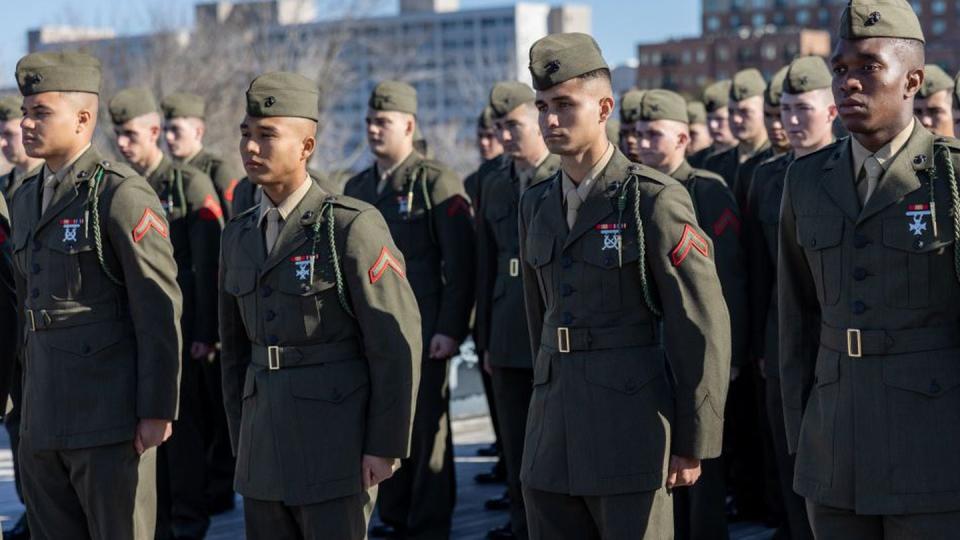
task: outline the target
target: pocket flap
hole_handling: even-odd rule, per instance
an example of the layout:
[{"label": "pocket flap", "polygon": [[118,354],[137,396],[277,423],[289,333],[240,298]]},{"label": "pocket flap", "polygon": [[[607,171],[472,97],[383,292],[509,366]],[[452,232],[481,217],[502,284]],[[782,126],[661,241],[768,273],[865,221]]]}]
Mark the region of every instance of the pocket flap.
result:
[{"label": "pocket flap", "polygon": [[256,285],[256,270],[251,268],[232,268],[227,270],[224,280],[224,287],[227,292],[235,296],[242,296],[248,294],[253,291]]},{"label": "pocket flap", "polygon": [[934,241],[930,240],[932,233],[929,215],[923,222],[927,228],[921,229],[921,235],[915,235],[911,227],[913,221],[905,217],[890,217],[883,220],[882,228],[884,245],[902,251],[917,253],[924,253],[940,249],[950,244],[954,241],[941,232],[939,240]]},{"label": "pocket flap", "polygon": [[484,211],[485,218],[490,221],[500,221],[510,216],[512,212],[513,206],[506,204],[501,204],[497,205],[489,205]]},{"label": "pocket flap", "polygon": [[616,238],[612,237],[605,239],[599,234],[590,234],[582,240],[582,258],[586,263],[607,269],[615,268],[636,261],[639,255],[635,240],[623,235],[628,233],[623,230],[618,244]]},{"label": "pocket flap", "polygon": [[105,324],[87,325],[85,332],[74,332],[78,327],[67,329],[46,331],[45,335],[49,335],[48,342],[51,348],[66,352],[74,355],[86,357],[93,356],[118,343],[124,337],[124,328],[121,323],[110,322]]},{"label": "pocket flap", "polygon": [[960,365],[956,361],[956,350],[952,350],[949,356],[946,351],[940,351],[923,355],[910,355],[894,359],[884,359],[883,375],[884,383],[888,386],[918,393],[931,397],[937,397],[960,386]]},{"label": "pocket flap", "polygon": [[797,219],[797,239],[799,244],[807,249],[818,250],[837,246],[842,240],[844,221],[843,216],[806,216]]},{"label": "pocket flap", "polygon": [[824,351],[821,355],[817,363],[815,370],[815,386],[822,386],[834,383],[839,380],[839,353],[832,351]]},{"label": "pocket flap", "polygon": [[526,244],[526,259],[529,264],[538,268],[542,267],[550,263],[553,256],[555,240],[553,237],[545,235],[529,235]]},{"label": "pocket flap", "polygon": [[651,348],[645,349],[633,349],[633,354],[626,355],[621,352],[614,354],[599,354],[585,362],[585,377],[588,382],[626,394],[634,394],[638,392],[648,383],[664,374],[665,368],[662,352]]},{"label": "pocket flap", "polygon": [[242,392],[242,399],[246,399],[256,394],[256,380],[255,371],[252,369],[247,369],[246,373],[243,387]]},{"label": "pocket flap", "polygon": [[290,376],[291,392],[296,398],[326,401],[334,403],[339,403],[361,388],[369,384],[368,368],[365,362],[357,360],[349,360],[302,368]]}]

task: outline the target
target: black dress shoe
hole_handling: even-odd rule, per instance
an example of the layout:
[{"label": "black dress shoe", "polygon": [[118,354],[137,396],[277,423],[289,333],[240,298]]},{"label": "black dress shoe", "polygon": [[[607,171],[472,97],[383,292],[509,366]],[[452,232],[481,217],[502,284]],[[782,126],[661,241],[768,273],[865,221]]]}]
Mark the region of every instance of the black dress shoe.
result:
[{"label": "black dress shoe", "polygon": [[516,538],[512,530],[511,523],[507,522],[505,525],[489,530],[486,536],[487,540],[512,540]]},{"label": "black dress shoe", "polygon": [[488,499],[484,502],[484,509],[492,511],[509,510],[510,506],[510,497],[505,491],[501,496]]},{"label": "black dress shoe", "polygon": [[6,540],[29,540],[30,535],[25,512],[20,517],[10,529],[3,530],[3,534],[2,538]]},{"label": "black dress shoe", "polygon": [[369,536],[373,538],[401,538],[402,534],[398,529],[392,526],[384,524],[376,525],[370,529]]},{"label": "black dress shoe", "polygon": [[506,483],[506,473],[496,466],[495,466],[488,472],[475,474],[474,481],[479,484],[487,484]]},{"label": "black dress shoe", "polygon": [[482,457],[497,457],[499,454],[499,447],[497,443],[492,443],[486,447],[482,447],[476,450],[476,455]]}]

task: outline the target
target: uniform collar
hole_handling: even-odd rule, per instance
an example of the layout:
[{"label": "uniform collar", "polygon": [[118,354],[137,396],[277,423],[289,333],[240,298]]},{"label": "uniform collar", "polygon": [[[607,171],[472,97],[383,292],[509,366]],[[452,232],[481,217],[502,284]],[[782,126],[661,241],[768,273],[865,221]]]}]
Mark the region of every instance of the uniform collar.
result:
[{"label": "uniform collar", "polygon": [[578,185],[574,183],[564,170],[562,174],[563,191],[564,197],[571,189],[576,189],[581,199],[585,201],[589,195],[594,185],[596,180],[606,168],[614,154],[615,146],[609,142],[607,148],[604,153]]},{"label": "uniform collar", "polygon": [[693,168],[686,159],[673,171],[668,175],[675,180],[684,181],[690,178],[693,172]]},{"label": "uniform collar", "polygon": [[55,176],[58,184],[63,182],[63,180],[69,176],[74,166],[93,146],[89,142],[86,146],[68,160],[60,170],[55,172],[51,170],[49,166],[45,163],[43,167],[44,174],[42,178],[48,179],[50,175]]},{"label": "uniform collar", "polygon": [[888,169],[893,157],[897,155],[901,149],[905,146],[913,131],[916,120],[911,118],[911,122],[901,131],[876,152],[872,152],[859,143],[856,138],[851,137],[851,147],[853,162],[853,169],[854,179],[858,176],[861,169],[867,158],[874,157],[884,170]]},{"label": "uniform collar", "polygon": [[283,201],[279,205],[275,205],[268,196],[262,194],[260,204],[260,212],[258,220],[258,226],[262,226],[263,222],[268,211],[273,208],[277,209],[281,218],[285,221],[292,212],[300,203],[310,189],[312,182],[308,174],[300,186]]}]

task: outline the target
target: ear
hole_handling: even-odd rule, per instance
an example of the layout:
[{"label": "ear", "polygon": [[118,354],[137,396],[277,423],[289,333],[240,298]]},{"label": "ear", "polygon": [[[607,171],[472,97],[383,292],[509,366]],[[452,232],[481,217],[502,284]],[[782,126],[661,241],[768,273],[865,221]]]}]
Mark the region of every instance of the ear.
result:
[{"label": "ear", "polygon": [[612,115],[615,107],[615,103],[614,99],[610,96],[602,97],[599,103],[600,107],[600,120],[605,123]]},{"label": "ear", "polygon": [[828,119],[830,123],[833,123],[836,119],[838,115],[838,107],[834,104],[830,104],[828,107]]},{"label": "ear", "polygon": [[925,76],[924,71],[922,68],[914,69],[907,72],[904,93],[904,99],[908,99],[915,96],[916,94],[922,86]]},{"label": "ear", "polygon": [[77,121],[75,133],[81,133],[84,131],[93,129],[93,115],[88,109],[82,109],[77,112]]},{"label": "ear", "polygon": [[310,136],[305,138],[302,143],[301,158],[304,162],[308,162],[314,151],[316,147],[316,139],[314,136]]},{"label": "ear", "polygon": [[205,133],[205,123],[201,121],[198,121],[196,127],[197,138],[202,140],[203,137]]},{"label": "ear", "polygon": [[155,124],[151,126],[149,131],[151,138],[154,142],[158,142],[161,134],[162,130],[161,126],[159,124]]},{"label": "ear", "polygon": [[414,136],[416,127],[416,116],[410,115],[407,120],[405,132],[405,135],[412,137]]},{"label": "ear", "polygon": [[689,132],[680,131],[677,136],[677,148],[679,149],[684,148],[688,145],[690,141],[690,137]]}]

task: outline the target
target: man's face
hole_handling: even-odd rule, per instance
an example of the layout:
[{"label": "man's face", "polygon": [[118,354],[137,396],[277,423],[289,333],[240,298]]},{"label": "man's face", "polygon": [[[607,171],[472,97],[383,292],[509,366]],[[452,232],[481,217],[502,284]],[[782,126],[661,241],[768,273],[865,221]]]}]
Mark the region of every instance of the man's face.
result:
[{"label": "man's face", "polygon": [[788,149],[790,144],[783,125],[781,121],[780,111],[780,107],[765,105],[764,106],[764,124],[767,135],[773,147],[782,150]]},{"label": "man's face", "polygon": [[952,90],[941,90],[924,99],[919,97],[915,98],[914,111],[915,116],[920,119],[922,125],[935,134],[952,137],[954,136],[954,121],[952,103]]},{"label": "man's face", "polygon": [[726,108],[720,108],[715,111],[708,113],[708,129],[713,142],[719,145],[728,146],[735,144],[736,140],[731,131],[729,123],[729,110]]},{"label": "man's face", "polygon": [[582,152],[593,144],[600,138],[606,139],[605,121],[613,110],[613,100],[603,85],[603,81],[596,79],[587,80],[574,78],[537,93],[536,106],[539,112],[539,125],[545,142],[550,152],[559,155],[572,155]]},{"label": "man's face", "polygon": [[731,101],[729,106],[730,120],[730,128],[733,135],[738,141],[754,141],[760,139],[765,131],[763,103],[763,96],[755,96],[739,101]]},{"label": "man's face", "polygon": [[685,124],[669,120],[656,120],[654,121],[638,121],[635,125],[636,132],[639,138],[639,153],[641,163],[650,167],[659,168],[676,160],[679,156],[684,156],[689,139]]},{"label": "man's face", "polygon": [[813,149],[830,141],[833,133],[833,122],[836,116],[836,108],[831,97],[822,94],[827,90],[817,90],[800,94],[784,94],[781,99],[781,117],[791,146],[798,150]]},{"label": "man's face", "polygon": [[12,164],[17,164],[22,163],[28,159],[25,149],[22,142],[22,130],[19,119],[13,119],[6,121],[0,121],[0,150],[6,160]]},{"label": "man's face", "polygon": [[129,120],[122,124],[114,126],[117,147],[127,162],[143,167],[147,166],[157,147],[160,129],[157,123],[148,121],[148,115],[144,115]]},{"label": "man's face", "polygon": [[857,40],[839,40],[830,62],[833,73],[832,89],[841,119],[846,129],[852,133],[874,133],[897,123],[906,108],[911,106],[910,100],[922,84],[922,69],[918,80],[909,81],[908,69],[900,58],[891,40],[884,38],[869,38]]},{"label": "man's face", "polygon": [[503,153],[504,149],[497,137],[496,129],[477,128],[477,145],[481,160],[486,161],[494,158]]},{"label": "man's face", "polygon": [[531,154],[542,148],[541,143],[542,138],[539,129],[537,111],[529,104],[524,104],[515,108],[508,114],[496,120],[500,140],[503,145],[504,152],[515,158],[533,158]]},{"label": "man's face", "polygon": [[66,94],[58,92],[46,92],[25,97],[22,108],[25,116],[20,123],[22,130],[22,143],[28,155],[38,158],[45,158],[58,155],[75,147],[81,129],[80,108],[75,100]]},{"label": "man's face", "polygon": [[166,121],[164,125],[164,138],[171,155],[179,159],[188,158],[197,153],[202,147],[202,139],[204,131],[204,122],[198,118],[174,118]]},{"label": "man's face", "polygon": [[687,147],[687,154],[688,156],[700,151],[708,147],[712,144],[712,139],[708,128],[706,124],[697,123],[699,124],[690,124],[689,129],[690,141]]},{"label": "man's face", "polygon": [[640,162],[639,147],[639,138],[635,129],[635,123],[629,123],[625,122],[621,124],[619,135],[620,139],[619,148],[631,162]]},{"label": "man's face", "polygon": [[258,185],[276,185],[291,181],[297,171],[301,170],[314,149],[316,124],[308,119],[280,117],[262,118],[246,116],[241,125],[240,152],[244,167],[251,181]]},{"label": "man's face", "polygon": [[409,114],[395,111],[380,111],[368,109],[366,120],[366,131],[368,143],[373,154],[377,157],[397,157],[401,150],[411,144],[415,126],[415,121],[413,116]]}]

